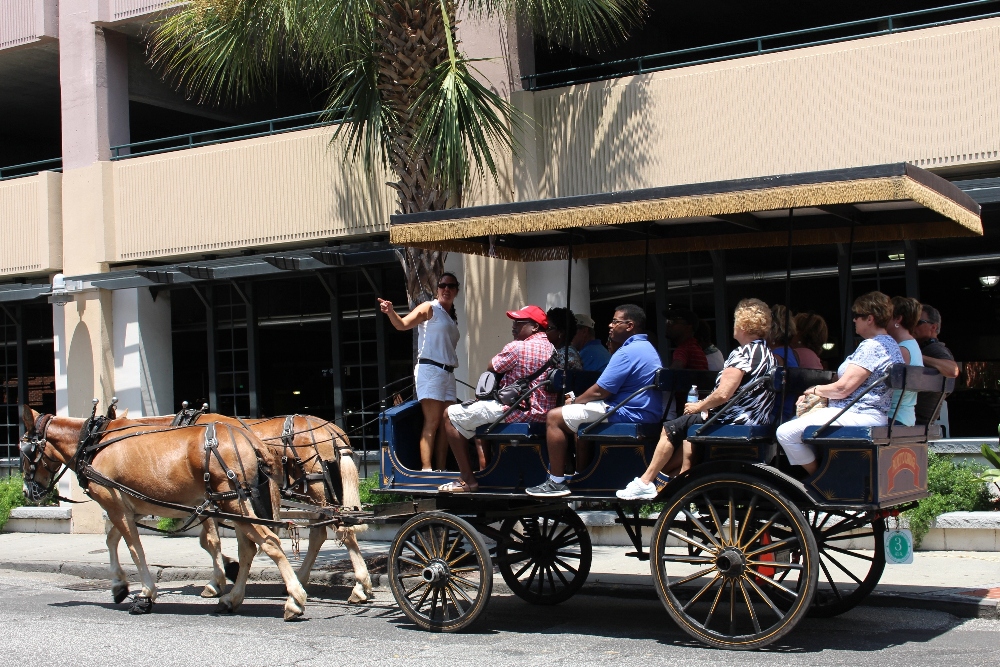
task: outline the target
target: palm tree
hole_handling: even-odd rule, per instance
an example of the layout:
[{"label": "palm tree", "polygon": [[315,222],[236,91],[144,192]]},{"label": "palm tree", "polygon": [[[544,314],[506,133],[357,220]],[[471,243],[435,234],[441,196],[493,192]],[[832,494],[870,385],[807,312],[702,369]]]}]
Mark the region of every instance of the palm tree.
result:
[{"label": "palm tree", "polygon": [[[515,130],[523,120],[504,97],[492,91],[476,77],[476,61],[462,54],[456,28],[457,0],[193,0],[157,25],[151,40],[150,60],[190,96],[203,103],[239,102],[250,98],[289,71],[329,89],[326,118],[341,121],[334,138],[343,137],[348,159],[362,158],[367,169],[378,163],[388,167],[398,180],[387,184],[396,190],[400,213],[432,211],[462,205],[463,188],[473,177],[498,176],[498,154],[516,149]],[[502,22],[516,16],[535,32],[555,44],[587,52],[617,42],[644,18],[646,0],[463,0],[468,13]],[[409,248],[404,262],[411,305],[433,297],[446,254]]]}]

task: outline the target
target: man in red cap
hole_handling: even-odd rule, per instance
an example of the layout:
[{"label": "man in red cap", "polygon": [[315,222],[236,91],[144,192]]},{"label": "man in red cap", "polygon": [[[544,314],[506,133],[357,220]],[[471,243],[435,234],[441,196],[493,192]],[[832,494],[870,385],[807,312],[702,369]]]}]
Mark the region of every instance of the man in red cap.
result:
[{"label": "man in red cap", "polygon": [[[554,350],[545,333],[548,322],[545,311],[532,304],[519,310],[506,312],[512,321],[513,341],[509,343],[492,359],[489,370],[503,374],[500,384],[501,388],[532,375],[550,360]],[[478,487],[469,461],[468,444],[478,427],[493,423],[508,407],[495,400],[480,400],[471,403],[450,405],[445,412],[444,428],[447,439],[461,471],[460,481],[443,484],[439,489],[443,492],[460,493],[475,491]],[[545,422],[547,412],[555,406],[557,396],[540,388],[529,395],[529,410],[513,409],[505,419],[505,423],[522,422]]]}]

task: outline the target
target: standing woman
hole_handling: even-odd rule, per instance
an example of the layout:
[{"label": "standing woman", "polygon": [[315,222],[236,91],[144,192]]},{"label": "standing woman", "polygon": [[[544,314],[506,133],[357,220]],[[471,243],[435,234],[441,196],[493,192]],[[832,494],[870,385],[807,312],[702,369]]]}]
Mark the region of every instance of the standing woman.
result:
[{"label": "standing woman", "polygon": [[421,470],[445,469],[447,460],[448,444],[440,430],[442,416],[447,406],[457,401],[454,371],[458,367],[457,346],[460,336],[454,303],[459,291],[459,282],[453,273],[445,272],[438,281],[437,299],[419,305],[402,318],[396,313],[390,301],[378,298],[380,310],[388,316],[396,330],[405,331],[418,326],[418,359],[414,371],[416,395],[421,405],[424,419],[420,442]]}]

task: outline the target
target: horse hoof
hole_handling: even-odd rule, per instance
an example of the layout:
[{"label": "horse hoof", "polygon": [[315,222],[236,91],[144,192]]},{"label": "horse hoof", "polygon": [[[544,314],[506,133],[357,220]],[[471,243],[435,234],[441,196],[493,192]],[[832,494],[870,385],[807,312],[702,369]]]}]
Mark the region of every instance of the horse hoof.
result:
[{"label": "horse hoof", "polygon": [[224,568],[225,574],[228,580],[235,583],[239,574],[239,561],[232,561],[227,563]]},{"label": "horse hoof", "polygon": [[199,595],[203,598],[218,598],[221,594],[220,590],[213,585],[209,583],[203,590]]},{"label": "horse hoof", "polygon": [[286,622],[295,620],[299,618],[303,615],[304,611],[297,611],[290,609],[286,608],[284,612],[284,620]]},{"label": "horse hoof", "polygon": [[127,585],[120,587],[113,587],[112,590],[113,598],[115,603],[118,604],[122,603],[129,595],[129,589]]},{"label": "horse hoof", "polygon": [[227,615],[232,614],[234,610],[230,601],[226,600],[220,600],[215,609],[214,613],[219,614],[223,614]]},{"label": "horse hoof", "polygon": [[150,597],[139,595],[138,594],[134,596],[132,604],[129,610],[130,615],[138,615],[147,614],[151,612],[153,605],[153,601]]}]

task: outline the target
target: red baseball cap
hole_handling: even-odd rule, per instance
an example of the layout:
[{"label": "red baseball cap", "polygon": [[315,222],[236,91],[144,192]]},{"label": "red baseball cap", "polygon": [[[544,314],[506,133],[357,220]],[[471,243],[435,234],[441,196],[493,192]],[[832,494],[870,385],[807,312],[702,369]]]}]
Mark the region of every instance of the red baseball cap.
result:
[{"label": "red baseball cap", "polygon": [[547,327],[547,315],[541,308],[535,305],[528,305],[519,310],[506,312],[507,317],[513,320],[530,320],[536,322],[543,328]]}]

